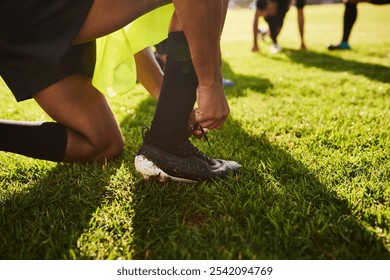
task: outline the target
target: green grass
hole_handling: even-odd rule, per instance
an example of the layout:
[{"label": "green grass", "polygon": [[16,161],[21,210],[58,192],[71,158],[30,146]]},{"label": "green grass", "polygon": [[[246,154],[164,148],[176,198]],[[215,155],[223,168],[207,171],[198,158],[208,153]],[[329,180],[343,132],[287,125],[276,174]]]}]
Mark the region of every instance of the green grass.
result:
[{"label": "green grass", "polygon": [[[279,40],[285,52],[275,55],[268,54],[268,43],[261,43],[262,53],[251,54],[251,24],[253,12],[248,10],[230,10],[223,36],[224,75],[237,83],[226,90],[232,113],[222,131],[210,133],[211,149],[202,141],[196,144],[205,152],[215,157],[235,159],[244,165],[241,173],[226,180],[196,185],[144,183],[134,170],[133,158],[141,142],[141,125],[150,123],[156,105],[139,85],[129,94],[109,99],[126,139],[126,151],[120,158],[106,165],[94,164],[56,164],[0,152],[0,258],[5,259],[390,259],[390,56],[390,39],[387,28],[390,6],[359,5],[359,17],[350,41],[353,52],[327,52],[326,45],[340,40],[343,5],[306,6],[306,34],[309,51],[303,52],[296,49],[299,45],[295,8],[291,8]],[[17,104],[1,85],[1,119],[47,120],[45,114],[31,101]]]}]

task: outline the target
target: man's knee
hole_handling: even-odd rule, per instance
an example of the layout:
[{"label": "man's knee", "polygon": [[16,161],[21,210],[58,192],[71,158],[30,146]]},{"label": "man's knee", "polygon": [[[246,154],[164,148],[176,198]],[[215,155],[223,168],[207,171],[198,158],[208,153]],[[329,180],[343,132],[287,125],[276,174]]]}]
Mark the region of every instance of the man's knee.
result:
[{"label": "man's knee", "polygon": [[96,144],[96,151],[95,149],[97,159],[98,161],[102,161],[111,160],[116,158],[122,154],[124,149],[124,140],[120,132],[119,132],[112,135],[107,135],[103,138],[100,139],[99,143]]}]

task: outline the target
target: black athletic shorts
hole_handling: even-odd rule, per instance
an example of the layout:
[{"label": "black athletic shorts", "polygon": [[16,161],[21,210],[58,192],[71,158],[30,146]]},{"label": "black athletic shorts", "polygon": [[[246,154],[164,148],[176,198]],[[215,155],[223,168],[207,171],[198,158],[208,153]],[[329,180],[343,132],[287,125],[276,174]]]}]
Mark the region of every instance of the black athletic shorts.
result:
[{"label": "black athletic shorts", "polygon": [[259,10],[264,10],[266,9],[268,0],[256,0],[256,9]]},{"label": "black athletic shorts", "polygon": [[290,7],[290,0],[277,0],[278,6],[278,14],[282,17],[284,18]]},{"label": "black athletic shorts", "polygon": [[295,4],[298,9],[299,7],[299,9],[304,7],[306,4],[306,0],[296,0],[296,4]]},{"label": "black athletic shorts", "polygon": [[0,0],[0,75],[13,93],[18,102],[30,98],[35,93],[71,74],[81,73],[92,76],[96,57],[95,41],[72,46],[72,42],[78,33],[85,19],[92,4],[93,0]]},{"label": "black athletic shorts", "polygon": [[374,0],[370,3],[374,4],[379,5],[387,4],[390,4],[390,0]]}]

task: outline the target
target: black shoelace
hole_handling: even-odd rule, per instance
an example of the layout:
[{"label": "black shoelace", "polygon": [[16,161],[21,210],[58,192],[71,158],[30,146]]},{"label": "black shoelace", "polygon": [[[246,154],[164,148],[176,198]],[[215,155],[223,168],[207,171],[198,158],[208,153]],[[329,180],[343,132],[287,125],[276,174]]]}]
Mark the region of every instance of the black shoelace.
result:
[{"label": "black shoelace", "polygon": [[194,155],[210,163],[211,164],[213,164],[213,160],[208,156],[202,152],[196,147],[188,140],[184,142],[184,148],[188,154],[189,155]]},{"label": "black shoelace", "polygon": [[204,129],[200,124],[196,122],[197,123],[193,123],[189,125],[191,133],[193,133],[195,131],[201,131],[202,135],[206,141],[209,147],[211,148],[211,146],[206,133],[205,133]]}]

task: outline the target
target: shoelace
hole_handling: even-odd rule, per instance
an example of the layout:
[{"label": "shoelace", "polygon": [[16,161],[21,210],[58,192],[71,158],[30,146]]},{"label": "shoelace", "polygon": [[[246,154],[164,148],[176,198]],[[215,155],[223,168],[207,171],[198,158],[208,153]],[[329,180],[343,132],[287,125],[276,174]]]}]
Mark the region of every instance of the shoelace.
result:
[{"label": "shoelace", "polygon": [[191,132],[198,131],[198,130],[201,131],[202,135],[210,148],[211,148],[211,146],[206,133],[205,133],[204,129],[200,124],[196,122],[197,123],[192,123],[189,125],[190,127]]},{"label": "shoelace", "polygon": [[185,148],[190,154],[200,157],[201,158],[202,158],[210,163],[213,163],[213,160],[208,156],[202,152],[196,147],[188,140],[184,142]]}]

